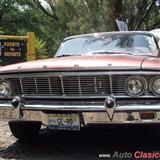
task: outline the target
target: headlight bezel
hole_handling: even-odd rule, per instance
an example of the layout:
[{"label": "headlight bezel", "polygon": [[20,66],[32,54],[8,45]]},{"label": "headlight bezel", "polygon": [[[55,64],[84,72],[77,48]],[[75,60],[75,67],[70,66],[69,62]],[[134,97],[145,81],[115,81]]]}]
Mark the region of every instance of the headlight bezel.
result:
[{"label": "headlight bezel", "polygon": [[149,90],[156,96],[160,96],[160,93],[158,94],[153,87],[153,83],[157,80],[159,79],[160,81],[160,76],[156,76],[152,78],[149,83]]},{"label": "headlight bezel", "polygon": [[[127,95],[133,97],[138,97],[144,95],[144,94],[146,91],[148,87],[147,83],[144,77],[140,76],[132,76],[128,77],[125,81],[124,85],[124,89]],[[140,81],[141,85],[142,85],[142,89],[139,93],[135,94],[131,94],[133,93],[129,92],[128,87],[128,82],[132,80],[136,80]]]},{"label": "headlight bezel", "polygon": [[5,93],[1,93],[0,91],[0,97],[8,97],[12,95],[12,88],[10,82],[6,80],[2,80],[0,83],[0,86],[2,86],[7,90],[3,92]]}]

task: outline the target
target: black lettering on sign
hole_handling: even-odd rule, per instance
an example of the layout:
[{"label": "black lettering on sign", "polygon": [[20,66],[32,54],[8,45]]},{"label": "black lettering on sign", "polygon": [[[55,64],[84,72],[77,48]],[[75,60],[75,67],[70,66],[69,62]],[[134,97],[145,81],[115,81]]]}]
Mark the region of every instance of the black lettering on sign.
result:
[{"label": "black lettering on sign", "polygon": [[20,62],[24,62],[26,60],[27,50],[27,40],[14,40],[10,39],[12,40],[6,39],[0,39],[0,65],[6,65]]}]

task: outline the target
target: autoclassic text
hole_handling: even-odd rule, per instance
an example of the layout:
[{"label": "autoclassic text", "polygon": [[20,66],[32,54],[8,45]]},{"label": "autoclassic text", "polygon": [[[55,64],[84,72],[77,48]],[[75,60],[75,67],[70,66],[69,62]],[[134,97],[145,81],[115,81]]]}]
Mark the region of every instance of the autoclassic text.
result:
[{"label": "autoclassic text", "polygon": [[99,154],[99,158],[110,158],[117,159],[115,158],[122,159],[130,159],[128,158],[133,159],[131,158],[140,159],[159,159],[160,157],[160,153],[155,151],[150,152],[138,151],[133,152],[135,153],[129,152],[122,152],[116,151],[112,154]]}]

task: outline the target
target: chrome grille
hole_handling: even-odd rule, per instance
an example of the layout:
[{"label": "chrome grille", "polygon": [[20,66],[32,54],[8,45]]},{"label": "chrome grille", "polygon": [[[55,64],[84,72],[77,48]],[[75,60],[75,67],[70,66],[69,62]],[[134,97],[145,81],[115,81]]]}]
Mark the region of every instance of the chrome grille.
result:
[{"label": "chrome grille", "polygon": [[125,80],[130,76],[128,75],[119,76],[113,75],[112,78],[112,90],[115,95],[117,95],[121,96],[126,95],[126,93],[124,89]]},{"label": "chrome grille", "polygon": [[94,77],[89,76],[85,77],[86,76],[82,76],[81,78],[80,76],[81,88],[82,94],[86,95],[87,93],[88,95],[91,94],[92,96],[92,92],[93,93],[97,95],[106,95],[110,93],[110,87],[109,76],[92,76]]},{"label": "chrome grille", "polygon": [[56,96],[64,95],[62,96],[69,95],[73,95],[71,96],[78,95],[106,95],[110,94],[110,87],[109,76],[103,75],[99,76],[68,76],[60,77],[62,76],[42,77],[38,77],[26,78],[28,77],[16,79],[16,81],[12,79],[9,79],[11,82],[16,91],[16,93],[30,95],[58,95]]},{"label": "chrome grille", "polygon": [[[11,82],[15,92],[14,91],[15,94],[34,95],[56,96],[105,96],[113,94],[113,95],[118,96],[127,96],[124,89],[124,85],[125,81],[130,75],[91,75],[87,76],[81,75],[79,76],[54,76],[46,77],[48,76],[42,77],[35,77],[11,78],[7,80],[11,81]],[[150,95],[153,94],[148,91],[147,90],[146,95]],[[149,76],[146,77],[144,76],[145,79],[150,80]]]},{"label": "chrome grille", "polygon": [[65,77],[61,79],[63,80],[62,81],[64,90],[64,94],[67,95],[76,95],[81,93],[81,87],[79,87],[79,77]]},{"label": "chrome grille", "polygon": [[50,94],[61,95],[62,93],[62,89],[60,79],[59,77],[50,77],[52,78],[46,77],[39,77],[35,78],[21,78],[23,94],[33,94],[31,95],[35,94],[46,95]]},{"label": "chrome grille", "polygon": [[16,95],[17,94],[21,94],[22,92],[20,82],[21,81],[17,78],[10,78],[9,81],[11,82],[11,86],[13,89],[14,94]]}]

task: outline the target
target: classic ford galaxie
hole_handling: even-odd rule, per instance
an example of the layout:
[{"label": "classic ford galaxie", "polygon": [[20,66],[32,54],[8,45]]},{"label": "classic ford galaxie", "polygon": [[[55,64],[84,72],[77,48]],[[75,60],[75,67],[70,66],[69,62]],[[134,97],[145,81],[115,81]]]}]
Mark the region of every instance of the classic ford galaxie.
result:
[{"label": "classic ford galaxie", "polygon": [[160,123],[160,52],[157,39],[150,32],[133,32],[114,32],[96,33],[67,37],[61,45],[54,58],[43,60],[32,61],[28,62],[5,66],[0,68],[0,106],[1,110],[12,110],[15,112],[9,122],[10,128],[14,136],[20,139],[24,139],[36,135],[40,129],[41,125],[46,125],[49,129],[78,130],[82,127],[86,127],[90,125],[111,124],[155,124]]}]

